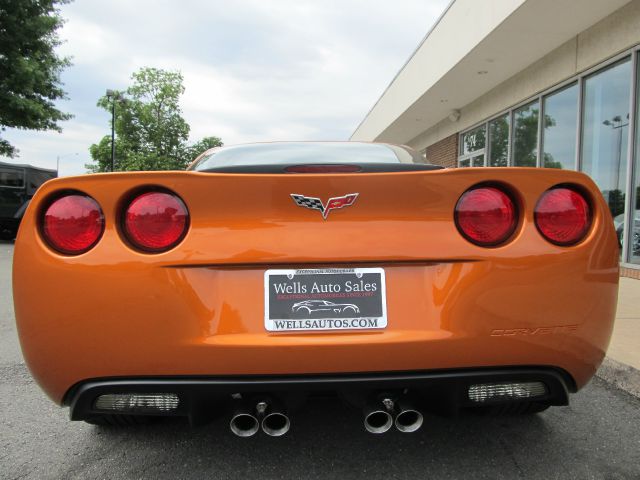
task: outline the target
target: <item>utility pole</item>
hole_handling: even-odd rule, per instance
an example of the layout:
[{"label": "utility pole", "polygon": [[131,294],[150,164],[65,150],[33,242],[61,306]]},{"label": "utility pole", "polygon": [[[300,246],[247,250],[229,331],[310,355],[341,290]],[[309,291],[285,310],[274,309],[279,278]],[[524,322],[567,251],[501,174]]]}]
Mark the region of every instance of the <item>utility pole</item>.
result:
[{"label": "utility pole", "polygon": [[115,129],[116,107],[116,101],[124,102],[125,100],[119,92],[114,90],[108,89],[106,92],[106,96],[112,103],[112,114],[111,137],[111,172],[115,172]]},{"label": "utility pole", "polygon": [[111,156],[111,172],[115,172],[115,107],[116,105],[115,98],[112,102],[112,118],[111,141],[112,152]]}]

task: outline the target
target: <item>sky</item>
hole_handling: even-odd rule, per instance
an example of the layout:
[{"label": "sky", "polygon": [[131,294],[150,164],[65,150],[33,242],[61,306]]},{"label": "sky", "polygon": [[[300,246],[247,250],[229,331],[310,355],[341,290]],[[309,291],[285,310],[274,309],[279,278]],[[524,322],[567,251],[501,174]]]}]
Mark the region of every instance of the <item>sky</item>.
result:
[{"label": "sky", "polygon": [[190,141],[195,142],[206,136],[219,136],[226,145],[258,141],[297,140],[347,140],[448,4],[450,0],[396,0],[392,2],[375,0],[225,0],[78,0],[60,8],[66,22],[59,34],[64,43],[58,48],[59,54],[71,57],[72,64],[61,76],[68,99],[57,103],[59,108],[75,116],[62,124],[63,133],[8,130],[2,135],[21,151],[18,158],[2,160],[54,169],[59,158],[61,176],[83,174],[85,163],[91,163],[88,147],[110,133],[110,114],[96,106],[97,100],[109,89],[125,90],[131,83],[131,74],[144,66],[180,71],[184,77],[185,92],[181,99],[182,115],[191,127]]}]

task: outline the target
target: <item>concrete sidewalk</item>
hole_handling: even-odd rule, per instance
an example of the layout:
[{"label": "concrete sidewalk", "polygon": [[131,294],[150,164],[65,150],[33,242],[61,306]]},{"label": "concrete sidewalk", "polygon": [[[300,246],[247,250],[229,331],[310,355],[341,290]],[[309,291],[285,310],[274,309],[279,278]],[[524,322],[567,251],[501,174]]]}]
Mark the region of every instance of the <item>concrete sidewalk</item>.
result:
[{"label": "concrete sidewalk", "polygon": [[616,319],[613,333],[606,358],[598,372],[598,376],[636,396],[640,397],[640,280],[621,277],[620,282]]},{"label": "concrete sidewalk", "polygon": [[640,280],[622,277],[620,280],[618,303],[615,324],[613,334],[608,351],[608,356],[617,361],[632,366],[640,371]]}]

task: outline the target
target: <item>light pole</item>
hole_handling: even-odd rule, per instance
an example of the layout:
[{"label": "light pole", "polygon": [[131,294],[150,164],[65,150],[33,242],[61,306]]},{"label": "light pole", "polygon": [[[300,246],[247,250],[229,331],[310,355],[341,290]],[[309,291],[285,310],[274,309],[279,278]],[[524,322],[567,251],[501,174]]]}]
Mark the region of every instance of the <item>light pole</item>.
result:
[{"label": "light pole", "polygon": [[75,153],[71,153],[63,155],[58,155],[56,158],[56,170],[58,178],[60,176],[59,171],[60,159],[71,156],[76,156],[80,154],[76,152]]},{"label": "light pole", "polygon": [[116,101],[123,102],[126,100],[122,97],[121,93],[115,90],[107,89],[106,92],[106,96],[112,103],[112,114],[111,137],[111,145],[112,149],[111,156],[111,172],[115,172],[115,117]]},{"label": "light pole", "polygon": [[606,126],[612,127],[613,132],[617,130],[618,134],[617,148],[616,163],[617,163],[616,168],[617,181],[616,182],[615,189],[620,190],[620,173],[622,150],[622,137],[623,131],[621,129],[629,125],[629,117],[627,114],[626,123],[618,114],[612,118],[601,122]]}]

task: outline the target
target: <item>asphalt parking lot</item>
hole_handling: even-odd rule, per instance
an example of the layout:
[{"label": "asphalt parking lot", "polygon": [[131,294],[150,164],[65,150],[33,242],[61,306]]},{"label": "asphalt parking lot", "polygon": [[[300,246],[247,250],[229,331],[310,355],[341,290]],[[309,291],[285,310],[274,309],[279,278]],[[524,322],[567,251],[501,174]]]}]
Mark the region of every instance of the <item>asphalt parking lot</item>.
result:
[{"label": "asphalt parking lot", "polygon": [[369,478],[474,478],[625,479],[640,478],[640,400],[597,379],[573,397],[571,406],[553,408],[541,414],[528,417],[489,418],[467,415],[452,419],[427,417],[423,429],[413,434],[390,433],[380,436],[365,434],[359,414],[332,400],[313,402],[302,412],[292,417],[292,429],[286,437],[273,439],[260,434],[248,439],[235,438],[229,431],[224,417],[205,427],[192,428],[184,421],[173,421],[133,428],[104,428],[67,420],[67,411],[52,404],[37,387],[23,362],[16,335],[11,294],[11,264],[13,245],[0,242],[0,479],[185,478]]}]

